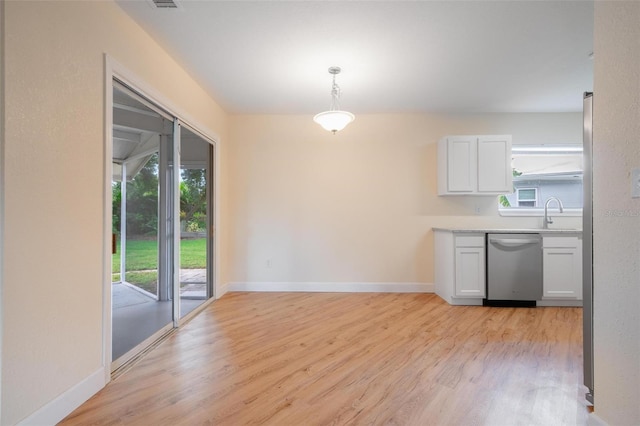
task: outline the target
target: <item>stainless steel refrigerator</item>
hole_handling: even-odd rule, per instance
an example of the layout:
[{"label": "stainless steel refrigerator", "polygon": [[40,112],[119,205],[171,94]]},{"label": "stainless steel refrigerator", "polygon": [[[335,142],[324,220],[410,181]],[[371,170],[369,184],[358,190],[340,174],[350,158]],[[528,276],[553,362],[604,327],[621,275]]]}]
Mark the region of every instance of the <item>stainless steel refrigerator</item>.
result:
[{"label": "stainless steel refrigerator", "polygon": [[583,159],[584,163],[583,182],[584,193],[583,210],[583,342],[584,384],[588,389],[586,399],[593,404],[594,400],[593,349],[593,176],[592,172],[593,160],[593,135],[592,131],[593,115],[593,93],[585,91],[583,102]]}]

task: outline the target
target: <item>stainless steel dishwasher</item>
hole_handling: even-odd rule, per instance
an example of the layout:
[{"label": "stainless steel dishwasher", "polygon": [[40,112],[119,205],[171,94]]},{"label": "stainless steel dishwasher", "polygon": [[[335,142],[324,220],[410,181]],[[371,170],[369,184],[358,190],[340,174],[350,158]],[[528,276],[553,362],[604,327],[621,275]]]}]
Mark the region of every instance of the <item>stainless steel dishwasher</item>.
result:
[{"label": "stainless steel dishwasher", "polygon": [[487,237],[487,296],[483,304],[491,306],[536,306],[536,300],[542,299],[542,237],[538,234],[505,234],[489,233]]}]

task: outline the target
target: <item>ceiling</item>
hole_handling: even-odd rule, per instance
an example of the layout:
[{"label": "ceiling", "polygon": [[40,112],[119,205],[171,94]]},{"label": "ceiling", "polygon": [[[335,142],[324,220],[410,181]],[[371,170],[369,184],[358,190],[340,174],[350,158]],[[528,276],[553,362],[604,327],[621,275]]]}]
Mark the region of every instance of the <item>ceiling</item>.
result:
[{"label": "ceiling", "polygon": [[227,112],[242,114],[313,114],[329,108],[331,77],[327,71],[329,66],[341,66],[342,72],[336,79],[342,90],[341,107],[354,113],[424,112],[557,112],[582,110],[582,93],[593,89],[593,2],[589,1],[257,1],[217,1],[179,0],[177,10],[156,9],[151,1],[116,0],[119,5],[185,67]]}]

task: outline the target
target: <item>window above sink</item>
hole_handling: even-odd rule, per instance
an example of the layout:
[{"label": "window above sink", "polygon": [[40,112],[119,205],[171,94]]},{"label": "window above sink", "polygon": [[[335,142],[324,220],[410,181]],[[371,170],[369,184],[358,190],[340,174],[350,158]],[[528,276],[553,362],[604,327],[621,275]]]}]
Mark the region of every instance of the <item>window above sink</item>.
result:
[{"label": "window above sink", "polygon": [[573,144],[563,145],[512,145],[513,193],[499,196],[497,200],[499,213],[503,216],[544,216],[544,201],[552,196],[560,199],[564,206],[563,216],[581,216],[583,203],[583,152],[582,145]]}]

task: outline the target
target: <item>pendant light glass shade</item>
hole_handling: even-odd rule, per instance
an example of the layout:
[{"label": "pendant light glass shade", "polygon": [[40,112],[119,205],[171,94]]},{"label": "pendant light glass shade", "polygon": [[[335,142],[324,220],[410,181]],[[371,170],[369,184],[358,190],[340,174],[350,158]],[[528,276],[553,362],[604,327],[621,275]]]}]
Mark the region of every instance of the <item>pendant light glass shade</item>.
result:
[{"label": "pendant light glass shade", "polygon": [[315,115],[313,120],[321,126],[326,130],[334,133],[343,129],[351,122],[356,118],[352,113],[345,111],[339,111],[335,110],[333,111],[326,111]]},{"label": "pendant light glass shade", "polygon": [[339,103],[340,89],[335,80],[337,75],[342,70],[338,67],[330,67],[328,71],[333,75],[333,81],[331,94],[332,98],[331,106],[329,111],[322,112],[314,116],[314,121],[320,125],[325,129],[334,133],[343,129],[351,122],[355,119],[354,114],[339,109]]}]

